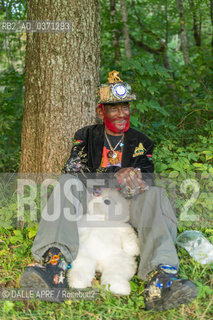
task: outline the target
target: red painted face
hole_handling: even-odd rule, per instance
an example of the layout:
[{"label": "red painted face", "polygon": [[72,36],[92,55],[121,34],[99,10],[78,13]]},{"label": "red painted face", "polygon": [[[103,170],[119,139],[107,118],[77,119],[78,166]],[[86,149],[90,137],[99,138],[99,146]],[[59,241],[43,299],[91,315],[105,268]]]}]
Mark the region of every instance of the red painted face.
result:
[{"label": "red painted face", "polygon": [[104,120],[105,126],[111,131],[117,133],[122,133],[128,130],[129,129],[130,115],[130,109],[129,104],[128,102],[124,102],[122,103],[114,104],[100,105],[101,109],[103,110]]}]

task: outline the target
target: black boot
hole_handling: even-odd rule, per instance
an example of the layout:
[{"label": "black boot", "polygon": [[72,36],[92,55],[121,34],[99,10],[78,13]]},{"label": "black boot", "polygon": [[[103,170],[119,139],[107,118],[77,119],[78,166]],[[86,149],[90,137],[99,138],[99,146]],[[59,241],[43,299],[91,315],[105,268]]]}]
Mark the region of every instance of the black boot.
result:
[{"label": "black boot", "polygon": [[145,301],[146,309],[148,310],[152,309],[161,311],[177,307],[182,304],[187,304],[193,300],[197,297],[198,291],[196,285],[191,281],[187,279],[181,279],[177,274],[177,269],[173,267],[166,265],[159,265],[158,268],[149,275],[149,280],[145,288],[143,293]]},{"label": "black boot", "polygon": [[47,294],[47,300],[45,296],[41,298],[43,300],[60,302],[64,301],[61,298],[61,293],[57,294],[57,289],[61,290],[68,287],[66,277],[67,269],[71,268],[66,262],[64,258],[59,249],[55,248],[51,248],[45,253],[44,257],[44,265],[35,264],[33,265],[29,265],[25,270],[21,277],[20,283],[23,288],[31,289],[35,290],[44,289],[48,290],[55,289],[55,293],[52,298]]}]

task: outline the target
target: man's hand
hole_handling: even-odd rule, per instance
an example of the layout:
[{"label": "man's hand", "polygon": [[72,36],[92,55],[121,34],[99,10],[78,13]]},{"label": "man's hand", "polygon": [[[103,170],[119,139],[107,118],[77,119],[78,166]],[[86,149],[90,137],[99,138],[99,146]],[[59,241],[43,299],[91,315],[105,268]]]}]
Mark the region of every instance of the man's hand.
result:
[{"label": "man's hand", "polygon": [[145,182],[142,179],[142,174],[139,168],[127,167],[129,168],[123,168],[116,172],[115,176],[119,184],[126,186],[133,190],[136,189],[138,190],[138,193],[142,192],[143,190],[146,186]]}]

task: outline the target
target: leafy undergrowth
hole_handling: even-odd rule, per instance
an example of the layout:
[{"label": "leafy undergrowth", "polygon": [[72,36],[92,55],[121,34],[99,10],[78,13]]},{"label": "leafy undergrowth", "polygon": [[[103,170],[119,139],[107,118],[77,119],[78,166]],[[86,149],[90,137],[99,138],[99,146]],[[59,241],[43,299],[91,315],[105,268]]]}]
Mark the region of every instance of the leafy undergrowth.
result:
[{"label": "leafy undergrowth", "polygon": [[[180,262],[180,273],[183,278],[190,278],[197,284],[199,291],[198,298],[188,305],[183,305],[175,309],[162,312],[144,311],[144,302],[142,294],[145,283],[136,276],[131,281],[132,292],[130,296],[120,296],[114,295],[107,291],[102,287],[96,281],[94,285],[98,290],[97,298],[95,301],[83,300],[77,301],[69,300],[61,304],[41,301],[37,300],[13,301],[0,301],[0,320],[17,319],[94,319],[100,320],[105,319],[143,319],[147,320],[170,319],[172,320],[177,319],[212,319],[212,302],[213,290],[212,288],[213,282],[211,278],[213,265],[202,265],[194,261],[183,248],[178,251]],[[27,264],[33,261],[30,250],[33,240],[31,237],[32,233],[26,227],[22,230],[10,230],[2,229],[0,235],[1,276],[0,283],[0,288],[18,288],[21,275]],[[210,240],[212,230],[208,231],[204,235]]]}]

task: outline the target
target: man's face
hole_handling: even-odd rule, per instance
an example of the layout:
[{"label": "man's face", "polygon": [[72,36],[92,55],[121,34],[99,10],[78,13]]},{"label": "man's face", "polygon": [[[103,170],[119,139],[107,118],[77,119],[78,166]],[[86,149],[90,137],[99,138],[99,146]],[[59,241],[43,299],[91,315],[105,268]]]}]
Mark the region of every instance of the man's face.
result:
[{"label": "man's face", "polygon": [[127,123],[130,113],[129,103],[125,102],[124,103],[112,104],[108,104],[104,106],[105,113],[108,119],[108,120],[112,122],[116,128],[118,132],[123,130],[125,127]]}]

